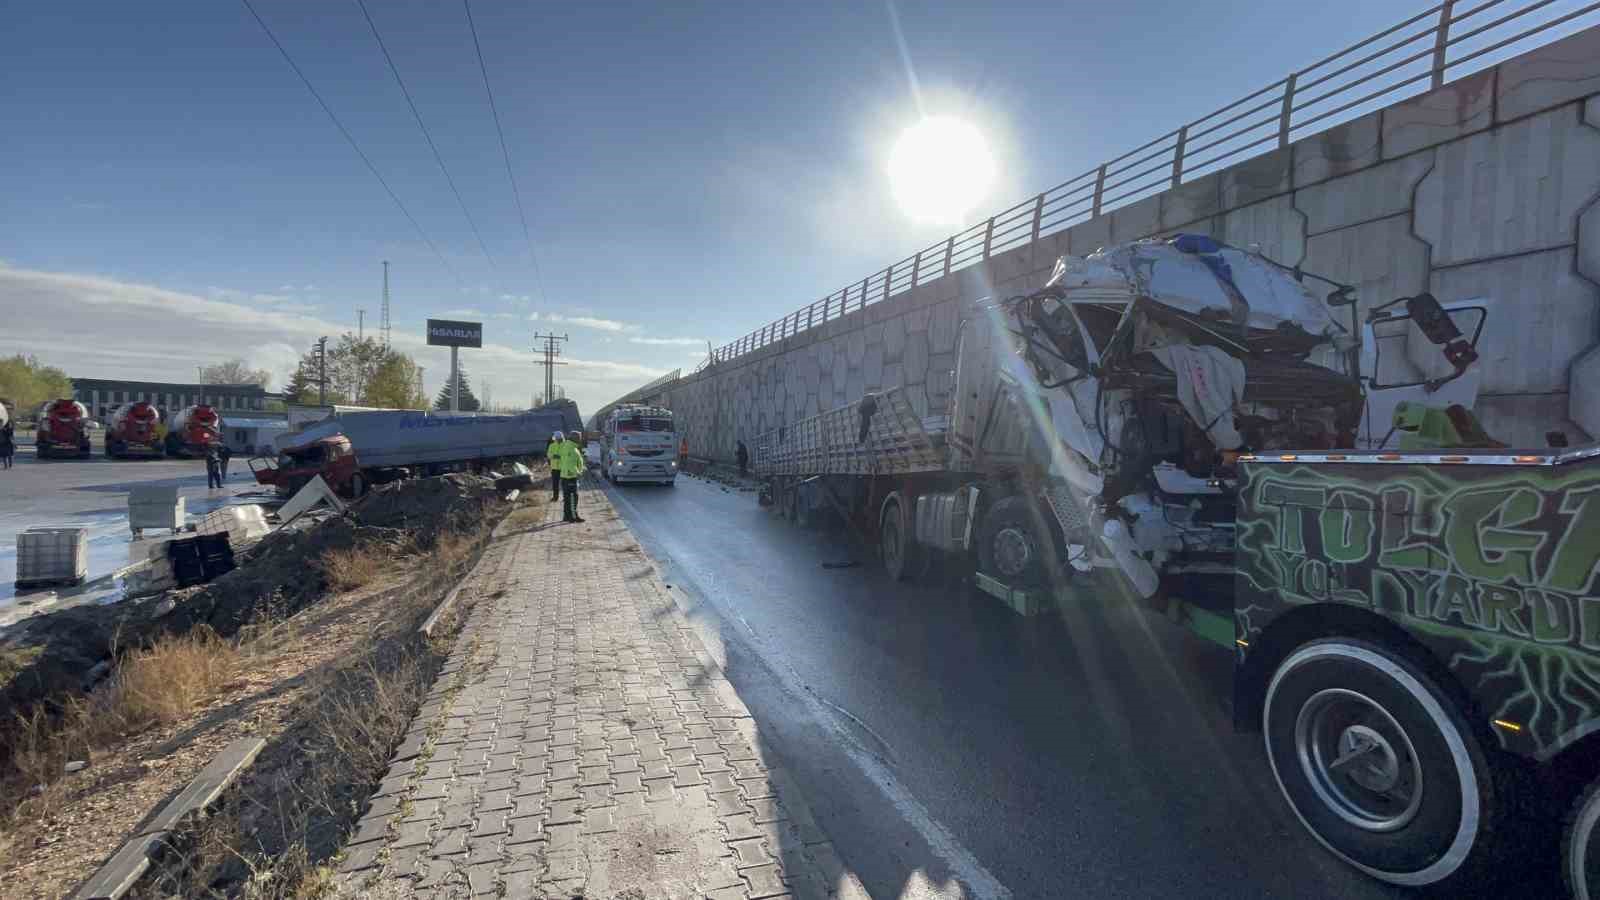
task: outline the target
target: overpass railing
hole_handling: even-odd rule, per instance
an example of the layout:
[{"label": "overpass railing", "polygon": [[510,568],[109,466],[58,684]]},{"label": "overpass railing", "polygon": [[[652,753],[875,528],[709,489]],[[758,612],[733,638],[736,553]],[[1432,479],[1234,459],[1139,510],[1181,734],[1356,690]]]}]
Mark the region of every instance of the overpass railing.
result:
[{"label": "overpass railing", "polygon": [[1045,191],[714,350],[694,371],[751,352],[1009,250],[1274,148],[1285,148],[1299,136],[1321,131],[1407,97],[1437,88],[1537,45],[1594,24],[1600,4],[1538,0],[1510,7],[1502,0],[1473,4],[1450,1],[1437,5]]}]

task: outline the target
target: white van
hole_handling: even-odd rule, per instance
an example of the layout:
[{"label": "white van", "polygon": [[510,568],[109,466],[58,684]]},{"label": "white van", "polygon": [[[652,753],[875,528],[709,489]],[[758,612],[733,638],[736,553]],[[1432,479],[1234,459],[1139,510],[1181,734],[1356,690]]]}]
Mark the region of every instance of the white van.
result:
[{"label": "white van", "polygon": [[649,482],[673,485],[680,465],[680,442],[675,429],[672,410],[660,407],[624,406],[613,410],[604,424],[601,457],[601,469],[606,478],[616,483],[631,482]]}]

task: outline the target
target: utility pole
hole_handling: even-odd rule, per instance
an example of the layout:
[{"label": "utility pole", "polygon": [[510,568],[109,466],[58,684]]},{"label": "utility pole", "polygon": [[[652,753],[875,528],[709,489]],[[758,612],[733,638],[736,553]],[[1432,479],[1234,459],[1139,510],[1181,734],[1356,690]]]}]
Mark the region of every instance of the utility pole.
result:
[{"label": "utility pole", "polygon": [[358,318],[358,340],[364,340],[364,320],[365,308],[357,308]]},{"label": "utility pole", "polygon": [[[555,360],[561,351],[560,342],[569,340],[568,336],[564,334],[560,335],[535,333],[534,338],[536,344],[533,349],[537,352],[543,352],[544,360],[535,364],[545,366],[545,400],[547,404],[553,400],[555,388],[554,377],[554,366],[567,364]],[[540,341],[544,342],[542,347],[536,345]]]},{"label": "utility pole", "polygon": [[388,271],[389,261],[383,261],[383,287],[380,329],[382,346],[386,350],[390,347],[391,336],[390,296]]},{"label": "utility pole", "polygon": [[324,336],[318,340],[318,351],[317,355],[319,376],[319,406],[326,406],[326,345],[328,338]]},{"label": "utility pole", "polygon": [[452,344],[451,349],[450,394],[450,411],[459,413],[460,389],[460,381],[458,357],[459,347]]},{"label": "utility pole", "polygon": [[424,367],[419,365],[416,368],[416,377],[415,390],[417,395],[423,398],[424,409],[427,409],[427,398],[424,392]]}]

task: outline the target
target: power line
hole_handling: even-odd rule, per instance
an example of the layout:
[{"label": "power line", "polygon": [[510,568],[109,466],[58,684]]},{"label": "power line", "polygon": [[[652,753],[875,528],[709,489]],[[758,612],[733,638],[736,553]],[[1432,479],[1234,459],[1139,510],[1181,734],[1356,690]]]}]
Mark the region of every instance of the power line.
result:
[{"label": "power line", "polygon": [[401,90],[416,121],[463,213],[482,252],[493,269],[494,262],[473,219],[428,130],[390,54],[385,45],[363,0],[356,0],[385,59],[392,74]]},{"label": "power line", "polygon": [[536,283],[542,303],[548,304],[536,251],[527,222],[524,209],[514,175],[508,149],[494,99],[481,48],[470,7],[470,0],[463,0],[466,16],[472,36],[489,103],[496,127],[509,180],[513,190],[513,195],[530,254],[536,279]]},{"label": "power line", "polygon": [[252,6],[249,0],[240,0],[246,8],[333,123],[414,228],[422,239],[457,283],[461,287],[460,277],[376,168],[372,162],[292,58],[283,45]]}]

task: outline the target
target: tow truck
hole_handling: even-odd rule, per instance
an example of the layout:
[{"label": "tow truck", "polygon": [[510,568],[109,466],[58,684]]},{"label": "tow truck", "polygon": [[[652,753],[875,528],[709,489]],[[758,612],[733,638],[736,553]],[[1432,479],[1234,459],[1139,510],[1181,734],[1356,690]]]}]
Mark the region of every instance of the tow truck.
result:
[{"label": "tow truck", "polygon": [[1428,294],[1361,305],[1352,288],[1199,235],[1178,235],[1061,259],[1043,290],[965,309],[949,408],[923,416],[898,386],[761,435],[754,458],[763,500],[797,523],[835,516],[877,549],[890,578],[917,578],[940,556],[971,567],[974,586],[1026,614],[1061,604],[1125,601],[1169,618],[1233,655],[1235,724],[1261,734],[1267,762],[1288,808],[1326,850],[1373,877],[1402,886],[1467,884],[1501,860],[1510,783],[1537,794],[1527,805],[1567,819],[1561,862],[1574,897],[1600,896],[1600,444],[1513,450],[1492,439],[1471,413],[1480,375],[1476,348],[1488,307],[1478,300],[1445,306]]}]

